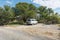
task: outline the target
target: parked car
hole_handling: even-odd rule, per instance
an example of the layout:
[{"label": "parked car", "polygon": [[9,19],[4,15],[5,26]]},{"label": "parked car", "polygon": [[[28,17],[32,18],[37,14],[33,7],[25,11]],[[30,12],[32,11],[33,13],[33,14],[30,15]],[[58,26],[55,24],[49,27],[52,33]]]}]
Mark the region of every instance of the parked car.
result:
[{"label": "parked car", "polygon": [[35,19],[27,19],[26,23],[27,21],[27,24],[37,24],[39,22]]}]

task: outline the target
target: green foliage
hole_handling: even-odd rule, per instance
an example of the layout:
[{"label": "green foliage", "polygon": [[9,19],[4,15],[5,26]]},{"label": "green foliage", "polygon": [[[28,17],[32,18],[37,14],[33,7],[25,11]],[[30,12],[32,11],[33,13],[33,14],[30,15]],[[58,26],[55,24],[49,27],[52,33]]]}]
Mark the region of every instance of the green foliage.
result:
[{"label": "green foliage", "polygon": [[[44,7],[46,6],[41,6],[38,8],[32,4],[27,3],[23,2],[18,2],[20,3],[17,3],[15,7],[11,7],[7,5],[4,6],[4,8],[0,7],[0,25],[5,25],[11,23],[17,24],[15,23],[20,24],[24,24],[28,18],[35,18],[39,21],[37,22],[43,23],[52,24],[56,23],[60,23],[60,17],[58,13],[54,13],[54,11],[50,8]],[[39,14],[38,18],[37,16],[36,18],[37,14]],[[16,20],[16,22],[12,22],[15,20]]]},{"label": "green foliage", "polygon": [[36,7],[32,4],[24,3],[19,3],[17,4],[16,5],[16,9],[19,10],[19,11],[18,15],[22,15],[22,18],[25,22],[27,18],[34,18],[36,16],[36,12],[34,11],[36,11]]},{"label": "green foliage", "polygon": [[12,18],[13,20],[14,14],[12,10],[9,6],[4,6],[4,8],[1,8],[0,11],[1,12],[0,15],[0,24],[4,24],[2,25],[7,24],[11,21]]},{"label": "green foliage", "polygon": [[60,21],[59,22],[60,19],[58,13],[54,13],[54,12],[51,8],[43,7],[45,6],[41,6],[37,9],[39,10],[39,14],[41,15],[39,21],[40,22],[44,23],[51,24],[59,23]]}]

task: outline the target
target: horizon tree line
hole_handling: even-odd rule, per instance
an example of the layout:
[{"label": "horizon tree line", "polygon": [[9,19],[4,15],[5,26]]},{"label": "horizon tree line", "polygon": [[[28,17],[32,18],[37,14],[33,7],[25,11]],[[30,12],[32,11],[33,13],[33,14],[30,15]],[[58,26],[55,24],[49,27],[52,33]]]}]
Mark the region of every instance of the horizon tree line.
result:
[{"label": "horizon tree line", "polygon": [[[7,5],[4,5],[3,9],[1,6],[0,9],[0,25],[13,24],[23,24],[27,22],[25,21],[29,18],[33,18],[38,19],[36,20],[40,23],[51,24],[55,24],[60,23],[60,17],[58,13],[53,13],[55,12],[51,9],[53,8],[47,8],[46,6],[42,6],[36,7],[35,5],[24,2],[20,2],[16,4],[15,7],[11,7]],[[37,15],[38,14],[41,16],[37,17]]]}]

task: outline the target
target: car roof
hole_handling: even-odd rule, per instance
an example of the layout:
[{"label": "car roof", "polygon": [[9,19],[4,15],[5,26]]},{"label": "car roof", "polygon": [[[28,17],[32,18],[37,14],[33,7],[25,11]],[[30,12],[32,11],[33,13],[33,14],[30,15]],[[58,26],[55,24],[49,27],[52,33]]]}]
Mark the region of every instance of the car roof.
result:
[{"label": "car roof", "polygon": [[27,19],[30,20],[37,20],[35,19]]}]

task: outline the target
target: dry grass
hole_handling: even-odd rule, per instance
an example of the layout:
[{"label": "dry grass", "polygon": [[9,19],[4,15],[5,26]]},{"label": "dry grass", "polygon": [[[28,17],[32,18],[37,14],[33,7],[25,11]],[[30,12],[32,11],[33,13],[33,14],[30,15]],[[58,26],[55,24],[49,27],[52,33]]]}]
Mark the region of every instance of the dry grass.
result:
[{"label": "dry grass", "polygon": [[55,24],[59,27],[60,27],[60,24]]},{"label": "dry grass", "polygon": [[24,31],[30,34],[30,35],[34,35],[45,36],[51,38],[57,38],[58,36],[58,31],[56,30],[50,29],[46,29],[38,27],[31,27],[27,28],[21,30]]},{"label": "dry grass", "polygon": [[[41,25],[37,25],[35,28],[34,26],[30,26],[28,27],[28,26],[20,26],[18,25],[19,27],[17,27],[15,26],[15,27],[10,27],[11,29],[14,29],[14,30],[20,30],[20,31],[23,31],[29,33],[31,35],[45,36],[46,37],[57,39],[58,38],[58,36],[60,37],[59,35],[60,35],[59,33],[60,31],[59,30],[55,30],[50,28],[44,28],[44,27],[41,27]],[[58,35],[59,34],[59,35]]]},{"label": "dry grass", "polygon": [[45,32],[44,34],[51,36],[53,36],[53,33],[51,32]]}]

